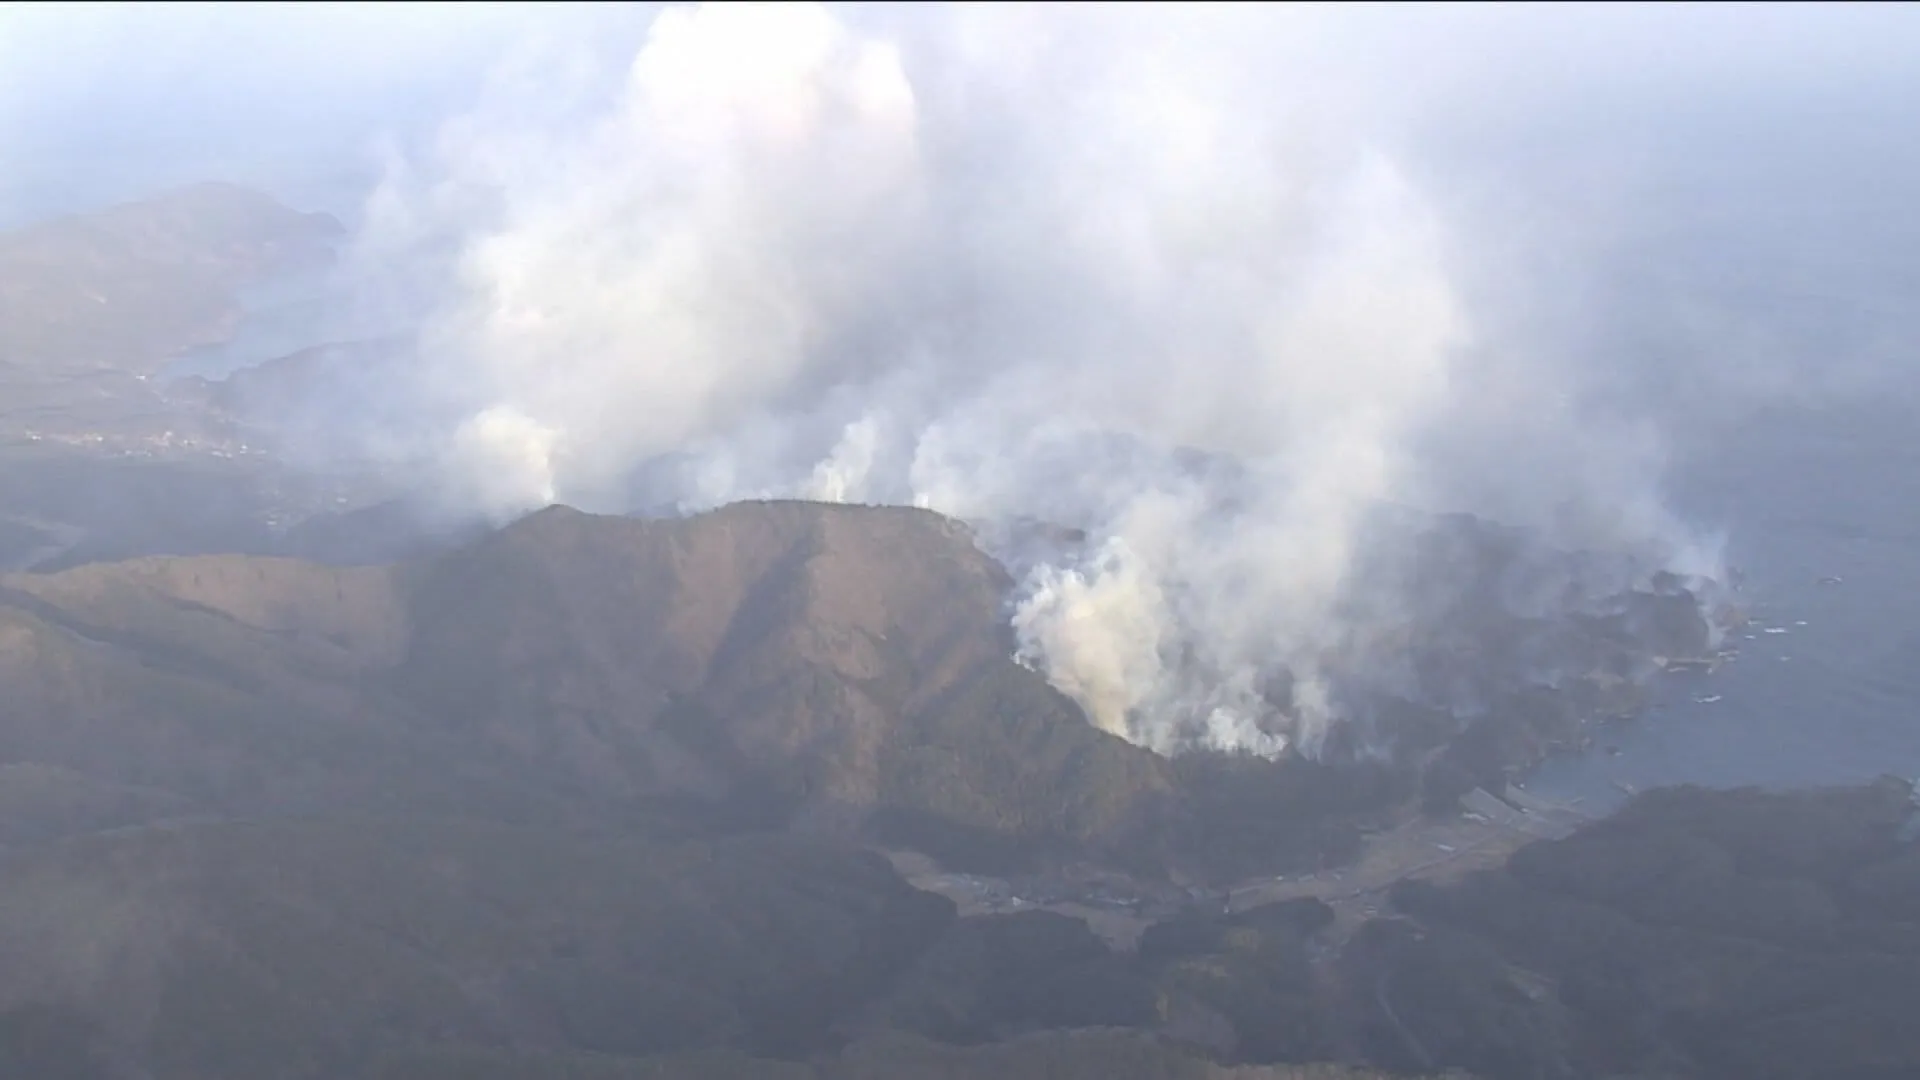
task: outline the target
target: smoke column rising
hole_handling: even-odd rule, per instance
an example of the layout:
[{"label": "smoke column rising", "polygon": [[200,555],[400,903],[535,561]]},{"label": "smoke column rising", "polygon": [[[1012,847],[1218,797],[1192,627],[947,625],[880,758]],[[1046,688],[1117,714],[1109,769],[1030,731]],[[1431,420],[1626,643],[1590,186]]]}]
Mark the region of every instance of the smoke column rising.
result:
[{"label": "smoke column rising", "polygon": [[[1367,95],[1327,65],[1318,9],[954,8],[913,19],[810,5],[666,7],[622,72],[560,62],[514,72],[510,86],[397,167],[368,212],[367,252],[441,245],[417,375],[407,386],[433,426],[430,447],[457,501],[502,517],[558,500],[593,509],[682,508],[767,495],[923,505],[983,526],[1031,518],[1085,529],[1087,542],[1008,560],[1024,576],[1011,616],[1023,659],[1084,706],[1095,724],[1155,749],[1315,750],[1340,714],[1324,676],[1331,656],[1349,665],[1380,636],[1346,605],[1362,525],[1383,505],[1424,505],[1457,490],[1427,450],[1478,444],[1509,418],[1538,415],[1560,390],[1547,364],[1497,413],[1463,391],[1500,370],[1461,282],[1464,242],[1399,158]],[[1670,559],[1691,542],[1662,509],[1644,471],[1579,477],[1554,497],[1605,524],[1606,543]],[[1578,462],[1610,440],[1605,430],[1531,423]],[[1531,489],[1476,477],[1476,488],[1512,511]],[[1285,696],[1270,685],[1278,667],[1292,676]]]}]

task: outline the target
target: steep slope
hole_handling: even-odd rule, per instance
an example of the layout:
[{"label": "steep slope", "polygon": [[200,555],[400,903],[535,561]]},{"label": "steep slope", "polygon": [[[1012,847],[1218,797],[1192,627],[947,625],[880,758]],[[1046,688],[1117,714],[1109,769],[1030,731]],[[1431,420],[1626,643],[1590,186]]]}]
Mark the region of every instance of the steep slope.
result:
[{"label": "steep slope", "polygon": [[1410,918],[1367,926],[1342,961],[1375,1060],[1410,1068],[1439,1060],[1477,1068],[1492,1076],[1672,1075],[1731,1080],[1879,1080],[1920,1075],[1920,1036],[1911,1019],[1920,994],[1920,851],[1913,838],[1920,815],[1910,784],[1891,778],[1860,788],[1791,793],[1675,789],[1647,792],[1615,816],[1563,840],[1524,847],[1501,870],[1480,874],[1450,888],[1408,883],[1394,890],[1393,903]]},{"label": "steep slope", "polygon": [[[437,766],[416,725],[395,724],[393,710],[364,679],[397,661],[406,625],[387,570],[340,571],[282,560],[204,557],[91,566],[60,574],[0,577],[0,675],[8,689],[0,701],[0,757],[71,769],[99,783],[161,789],[209,811],[365,805],[359,798],[408,772],[424,778]],[[416,797],[430,786],[417,782],[391,791]]]},{"label": "steep slope", "polygon": [[66,1056],[126,1064],[157,1080],[287,1080],[357,1076],[382,1054],[449,1044],[635,1055],[727,1046],[775,1054],[806,1052],[827,1033],[832,1016],[903,965],[953,918],[951,904],[905,886],[877,856],[785,837],[665,844],[445,822],[389,820],[332,824],[213,823],[137,829],[70,840],[12,861],[0,886],[0,1034],[9,1016],[63,1015],[83,1032]]},{"label": "steep slope", "polygon": [[[1010,579],[959,524],[921,509],[759,501],[673,521],[598,517],[554,506],[445,554],[391,567],[328,567],[291,559],[231,556],[138,560],[44,575],[0,576],[0,670],[13,690],[0,705],[0,760],[70,768],[96,782],[166,790],[216,812],[312,811],[343,805],[472,813],[496,820],[625,821],[672,803],[711,820],[865,833],[966,868],[1008,869],[1044,856],[1123,858],[1142,871],[1221,881],[1314,866],[1352,854],[1365,821],[1398,812],[1424,767],[1428,801],[1443,812],[1474,785],[1498,786],[1507,767],[1537,757],[1548,740],[1571,741],[1605,696],[1570,676],[1558,690],[1527,685],[1526,664],[1495,647],[1531,624],[1480,603],[1465,610],[1496,628],[1440,649],[1469,671],[1475,656],[1508,675],[1475,722],[1456,708],[1384,698],[1363,725],[1396,751],[1386,763],[1357,745],[1323,763],[1193,756],[1170,762],[1089,727],[1077,706],[1014,661],[1005,608]],[[1654,635],[1579,615],[1550,658],[1577,671],[1643,662]],[[1707,633],[1690,594],[1640,597],[1675,607],[1680,637]],[[1446,607],[1432,621],[1445,636],[1477,623]]]},{"label": "steep slope", "polygon": [[738,795],[789,802],[824,820],[878,806],[985,830],[1086,840],[1119,826],[1129,803],[1165,790],[1160,764],[1149,755],[1089,729],[1073,706],[1011,660],[1002,607],[1008,580],[958,524],[922,510],[755,502],[667,523],[594,517],[559,508],[541,512],[458,554],[424,565],[407,580],[415,633],[397,679],[430,712],[527,756],[551,761],[606,793]]},{"label": "steep slope", "polygon": [[444,556],[398,567],[337,568],[263,556],[154,559],[0,578],[0,760],[69,768],[99,783],[160,788],[222,812],[364,806],[367,798],[402,809],[469,809],[516,820],[545,806],[581,821],[668,799],[726,805],[754,820],[848,830],[875,816],[899,833],[1076,846],[1113,836],[1169,790],[1163,762],[1093,729],[1037,676],[1012,663],[1001,608],[1007,579],[956,524],[925,511],[772,503],[739,505],[680,521],[601,518],[553,507]]}]

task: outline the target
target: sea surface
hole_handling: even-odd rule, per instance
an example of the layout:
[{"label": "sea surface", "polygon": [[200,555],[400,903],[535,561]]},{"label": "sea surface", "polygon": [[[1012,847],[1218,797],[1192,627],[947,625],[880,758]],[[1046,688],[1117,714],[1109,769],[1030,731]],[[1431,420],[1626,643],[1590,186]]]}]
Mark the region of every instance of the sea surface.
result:
[{"label": "sea surface", "polygon": [[1668,676],[1656,689],[1656,705],[1646,716],[1601,730],[1592,753],[1543,763],[1527,781],[1533,791],[1600,809],[1618,804],[1630,789],[1680,783],[1785,787],[1858,782],[1886,774],[1920,778],[1920,411],[1904,396],[1837,404],[1777,406],[1698,439],[1673,466],[1675,500],[1689,519],[1726,528],[1730,562],[1747,572],[1743,592],[1754,624],[1728,638],[1739,656],[1712,674]]},{"label": "sea surface", "polygon": [[241,313],[233,332],[226,340],[184,352],[167,365],[165,376],[172,378],[192,376],[218,380],[240,371],[338,338],[339,314],[352,297],[324,264],[280,275],[242,289],[237,297]]}]

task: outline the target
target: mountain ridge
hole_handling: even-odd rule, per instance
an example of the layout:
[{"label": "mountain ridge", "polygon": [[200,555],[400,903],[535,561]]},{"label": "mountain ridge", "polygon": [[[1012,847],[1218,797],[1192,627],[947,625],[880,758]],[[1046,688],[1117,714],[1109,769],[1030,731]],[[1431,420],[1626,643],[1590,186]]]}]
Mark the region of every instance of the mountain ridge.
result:
[{"label": "mountain ridge", "polygon": [[[524,773],[585,802],[753,796],[843,831],[878,806],[953,818],[969,828],[1095,844],[1116,830],[1135,802],[1168,790],[1158,758],[1093,729],[1037,675],[1015,664],[1001,605],[1010,582],[961,525],[922,509],[748,503],[673,522],[610,518],[550,507],[444,555],[387,567],[333,567],[262,555],[151,558],[0,578],[0,617],[11,626],[0,656],[18,690],[11,711],[38,716],[39,742],[24,737],[35,725],[13,723],[11,756],[97,773],[101,747],[126,744],[114,725],[199,724],[214,714],[269,740],[299,714],[303,744],[338,736],[345,747],[379,741],[380,727]],[[1054,806],[1050,785],[1088,760],[1114,762],[1135,790],[1095,797],[1099,778],[1075,779],[1080,805]],[[1055,747],[1035,758],[1007,748],[971,764],[944,760],[930,746],[977,758],[983,709],[1015,736]],[[150,782],[165,756],[106,765],[114,782]],[[257,760],[233,763],[274,787],[279,765]],[[208,746],[183,732],[163,741],[190,757]],[[247,757],[244,742],[219,746],[213,757]],[[196,785],[223,802],[218,778]],[[64,744],[52,715],[72,722]],[[1052,757],[1051,777],[1029,775]]]}]

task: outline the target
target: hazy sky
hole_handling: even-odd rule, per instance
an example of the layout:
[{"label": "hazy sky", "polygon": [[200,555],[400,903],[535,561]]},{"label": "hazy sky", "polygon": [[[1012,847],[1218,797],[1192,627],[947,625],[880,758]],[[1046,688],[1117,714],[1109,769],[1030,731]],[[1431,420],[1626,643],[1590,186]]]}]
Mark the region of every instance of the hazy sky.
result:
[{"label": "hazy sky", "polygon": [[[1626,247],[1643,274],[1766,276],[1766,288],[1815,292],[1840,279],[1856,292],[1887,284],[1887,260],[1920,246],[1920,220],[1907,193],[1920,188],[1920,6],[1885,4],[1275,6],[1260,13],[1114,9],[1106,20],[1177,37],[1206,34],[1207,23],[1266,22],[1265,65],[1385,138],[1432,194],[1499,227],[1593,248],[1573,260],[1590,270]],[[302,204],[353,211],[393,146],[420,145],[449,117],[473,109],[489,85],[510,87],[514,72],[577,64],[617,72],[638,48],[657,5],[443,4],[34,4],[0,3],[0,224],[137,195],[167,184],[217,177],[263,184]],[[938,34],[952,13],[922,6],[844,5],[840,17],[906,41]]]},{"label": "hazy sky", "polygon": [[[469,101],[485,73],[526,54],[538,41],[631,53],[656,5],[448,4],[8,4],[0,5],[0,198],[46,200],[63,191],[117,195],[204,169],[298,180],[295,167],[360,152],[390,128],[414,129]],[[1277,63],[1313,63],[1349,97],[1362,92],[1441,143],[1436,152],[1493,145],[1535,155],[1579,152],[1561,142],[1607,135],[1609,153],[1676,153],[1661,137],[1692,139],[1723,123],[1736,141],[1760,142],[1768,126],[1839,137],[1880,117],[1911,117],[1920,47],[1920,7],[1888,4],[1725,4],[1687,5],[1296,6],[1270,13],[1295,44],[1276,48]],[[846,18],[864,24],[906,26],[940,19],[918,8],[848,5]],[[1143,10],[1137,22],[1163,17]]]},{"label": "hazy sky", "polygon": [[0,8],[0,218],[18,219],[46,208],[131,197],[155,186],[217,177],[273,184],[295,197],[355,178],[364,184],[379,144],[388,137],[417,138],[449,113],[468,107],[488,73],[550,37],[565,42],[594,41],[602,27],[645,25],[646,10],[611,5],[354,3],[274,4],[5,4]]}]

